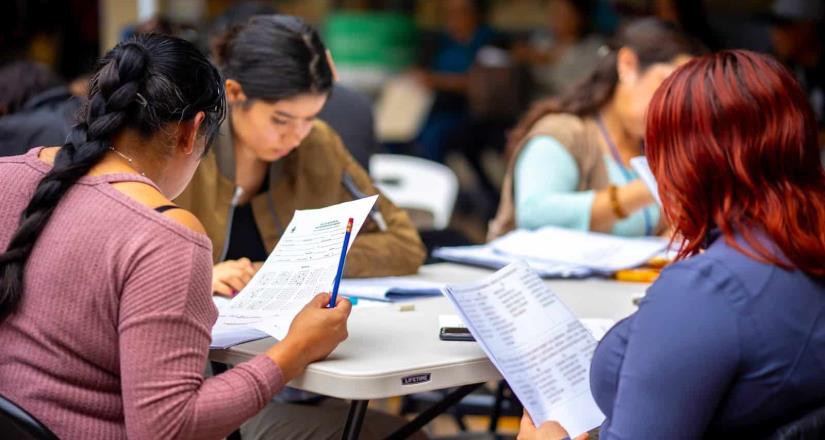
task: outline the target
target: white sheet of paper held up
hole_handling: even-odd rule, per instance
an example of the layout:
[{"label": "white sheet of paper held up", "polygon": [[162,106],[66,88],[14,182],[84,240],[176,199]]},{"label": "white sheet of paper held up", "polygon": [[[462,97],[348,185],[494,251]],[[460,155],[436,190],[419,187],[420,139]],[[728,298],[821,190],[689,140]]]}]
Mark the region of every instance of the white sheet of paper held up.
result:
[{"label": "white sheet of paper held up", "polygon": [[221,309],[219,324],[224,328],[235,325],[259,329],[279,340],[285,337],[292,319],[317,293],[331,291],[343,245],[343,239],[348,218],[354,219],[349,247],[353,244],[378,196],[377,195],[320,209],[294,211],[294,215],[281,238],[265,263],[248,284],[229,304]]},{"label": "white sheet of paper held up", "polygon": [[589,383],[590,362],[596,346],[596,340],[566,306],[524,262],[516,262],[476,283],[446,286],[445,293],[487,355],[507,381],[537,425],[549,420],[557,420],[573,437],[598,426],[604,419],[591,394]]},{"label": "white sheet of paper held up", "polygon": [[661,205],[660,197],[658,191],[658,185],[652,172],[649,166],[649,163],[645,156],[638,156],[630,159],[630,164],[637,173],[655,199],[658,204]]}]

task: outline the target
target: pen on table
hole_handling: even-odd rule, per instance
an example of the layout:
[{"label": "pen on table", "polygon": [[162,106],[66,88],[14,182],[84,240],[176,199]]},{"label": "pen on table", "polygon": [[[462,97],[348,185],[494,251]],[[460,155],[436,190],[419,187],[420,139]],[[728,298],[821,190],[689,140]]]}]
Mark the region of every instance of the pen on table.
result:
[{"label": "pen on table", "polygon": [[648,269],[642,268],[640,269],[632,269],[616,271],[613,276],[617,281],[640,282],[651,283],[658,278],[660,271],[656,269]]},{"label": "pen on table", "polygon": [[[359,189],[349,174],[345,172],[342,177],[342,183],[347,190],[356,198],[363,198],[368,196]],[[369,214],[381,232],[387,231],[388,227],[386,222],[378,207],[378,202],[371,209]]]},{"label": "pen on table", "polygon": [[347,251],[353,225],[353,218],[349,218],[348,221],[346,231],[344,236],[343,245],[335,278],[330,298],[329,307],[335,307],[336,303],[336,299],[339,287],[343,272]]},{"label": "pen on table", "polygon": [[660,269],[671,263],[670,259],[664,256],[659,256],[651,258],[646,265],[652,268]]}]

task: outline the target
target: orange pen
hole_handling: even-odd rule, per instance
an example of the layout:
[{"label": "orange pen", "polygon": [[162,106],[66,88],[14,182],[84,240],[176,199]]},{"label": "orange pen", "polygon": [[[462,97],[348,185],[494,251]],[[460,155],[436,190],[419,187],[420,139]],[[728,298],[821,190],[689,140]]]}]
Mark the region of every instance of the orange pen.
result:
[{"label": "orange pen", "polygon": [[651,283],[658,278],[660,271],[657,269],[640,268],[636,269],[619,270],[614,273],[613,278],[619,281],[647,283]]}]

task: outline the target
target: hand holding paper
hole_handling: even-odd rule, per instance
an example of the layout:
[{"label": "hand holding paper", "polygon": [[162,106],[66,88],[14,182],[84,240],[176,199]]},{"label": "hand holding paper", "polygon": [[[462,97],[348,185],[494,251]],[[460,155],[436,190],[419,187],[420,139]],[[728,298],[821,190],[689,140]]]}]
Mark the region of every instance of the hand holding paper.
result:
[{"label": "hand holding paper", "polygon": [[510,265],[477,283],[447,286],[445,292],[480,345],[511,387],[537,424],[556,419],[575,436],[599,425],[604,418],[594,401],[590,391],[589,380],[590,362],[597,342],[572,313],[525,263],[519,262]]},{"label": "hand holding paper", "polygon": [[275,345],[268,350],[267,355],[275,361],[281,369],[286,379],[289,380],[302,372],[308,364],[325,358],[342,342],[348,337],[347,321],[351,311],[351,305],[347,300],[339,298],[334,308],[327,307],[330,300],[330,294],[323,293],[317,295],[305,306],[298,313],[291,322],[287,335],[280,343]]},{"label": "hand holding paper", "polygon": [[374,196],[321,209],[296,211],[279,242],[264,264],[247,286],[227,306],[223,307],[216,329],[254,327],[280,340],[284,338],[292,320],[298,313],[318,292],[331,292],[339,262],[348,219],[353,218],[350,248],[378,197]]}]

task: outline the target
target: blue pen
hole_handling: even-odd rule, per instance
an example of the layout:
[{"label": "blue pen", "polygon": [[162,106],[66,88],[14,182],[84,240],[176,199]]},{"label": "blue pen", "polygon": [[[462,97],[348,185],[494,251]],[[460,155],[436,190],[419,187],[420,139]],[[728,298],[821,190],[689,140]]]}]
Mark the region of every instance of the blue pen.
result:
[{"label": "blue pen", "polygon": [[339,287],[343,272],[347,251],[350,237],[353,225],[353,218],[349,218],[343,242],[343,247],[341,253],[332,291],[328,307],[335,307],[336,303],[336,299]]}]

